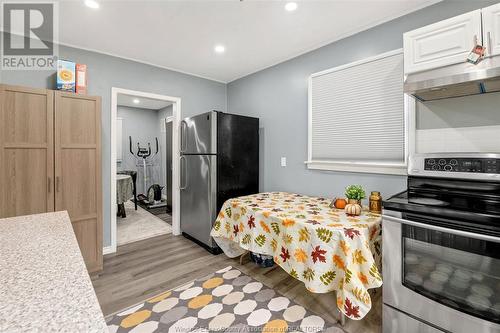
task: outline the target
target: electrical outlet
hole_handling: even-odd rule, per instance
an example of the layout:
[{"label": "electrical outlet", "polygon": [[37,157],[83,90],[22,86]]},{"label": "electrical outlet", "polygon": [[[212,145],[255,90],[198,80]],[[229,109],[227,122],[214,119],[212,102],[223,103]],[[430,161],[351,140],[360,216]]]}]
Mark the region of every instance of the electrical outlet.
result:
[{"label": "electrical outlet", "polygon": [[281,165],[282,167],[286,167],[287,166],[287,162],[286,157],[281,157]]}]

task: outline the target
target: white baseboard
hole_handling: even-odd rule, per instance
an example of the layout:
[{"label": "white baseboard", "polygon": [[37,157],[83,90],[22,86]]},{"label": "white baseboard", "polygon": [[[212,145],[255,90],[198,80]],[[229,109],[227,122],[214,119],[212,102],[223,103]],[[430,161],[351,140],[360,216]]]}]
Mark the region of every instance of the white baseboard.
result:
[{"label": "white baseboard", "polygon": [[115,250],[112,246],[106,246],[108,247],[103,247],[103,255],[114,253],[116,252],[116,248]]}]

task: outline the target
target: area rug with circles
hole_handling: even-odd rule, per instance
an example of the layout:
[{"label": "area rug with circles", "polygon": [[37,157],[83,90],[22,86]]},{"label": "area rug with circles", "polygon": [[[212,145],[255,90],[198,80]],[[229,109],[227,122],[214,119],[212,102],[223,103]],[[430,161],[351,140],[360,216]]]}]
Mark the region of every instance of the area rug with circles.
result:
[{"label": "area rug with circles", "polygon": [[298,332],[311,333],[323,331],[330,333],[345,333],[338,325],[328,323],[322,318],[312,313],[306,309],[236,269],[230,266],[211,274],[186,284],[178,288],[165,292],[118,313],[107,317],[106,320],[110,333],[130,332],[137,333],[164,332],[170,333],[207,332],[272,332],[276,333],[287,332]]}]

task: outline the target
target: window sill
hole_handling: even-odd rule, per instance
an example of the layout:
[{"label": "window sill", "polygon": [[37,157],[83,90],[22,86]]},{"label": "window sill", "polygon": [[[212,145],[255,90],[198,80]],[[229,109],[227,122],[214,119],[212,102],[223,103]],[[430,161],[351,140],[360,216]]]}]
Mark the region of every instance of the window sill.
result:
[{"label": "window sill", "polygon": [[407,165],[403,164],[393,164],[371,163],[347,162],[318,161],[306,161],[307,167],[309,169],[316,170],[337,171],[344,172],[367,173],[379,174],[398,175],[407,175]]}]

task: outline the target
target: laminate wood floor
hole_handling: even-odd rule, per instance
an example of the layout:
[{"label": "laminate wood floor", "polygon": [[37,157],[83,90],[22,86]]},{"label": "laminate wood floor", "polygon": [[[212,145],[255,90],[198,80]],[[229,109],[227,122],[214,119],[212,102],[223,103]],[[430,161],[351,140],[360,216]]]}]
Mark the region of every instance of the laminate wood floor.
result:
[{"label": "laminate wood floor", "polygon": [[[168,234],[128,244],[118,247],[117,253],[104,256],[104,268],[100,275],[93,279],[93,284],[103,312],[106,315],[113,313],[142,301],[159,293],[176,287],[230,265],[237,268],[246,274],[272,288],[331,322],[336,321],[338,314],[334,293],[322,294],[313,294],[306,290],[303,283],[291,277],[278,266],[270,268],[260,268],[246,258],[241,266],[238,259],[230,259],[223,254],[214,256],[199,246],[181,236],[175,236]],[[358,321],[348,320],[344,328],[349,333],[362,333],[381,332],[381,290],[372,295],[373,307],[370,313],[362,320]]]}]

